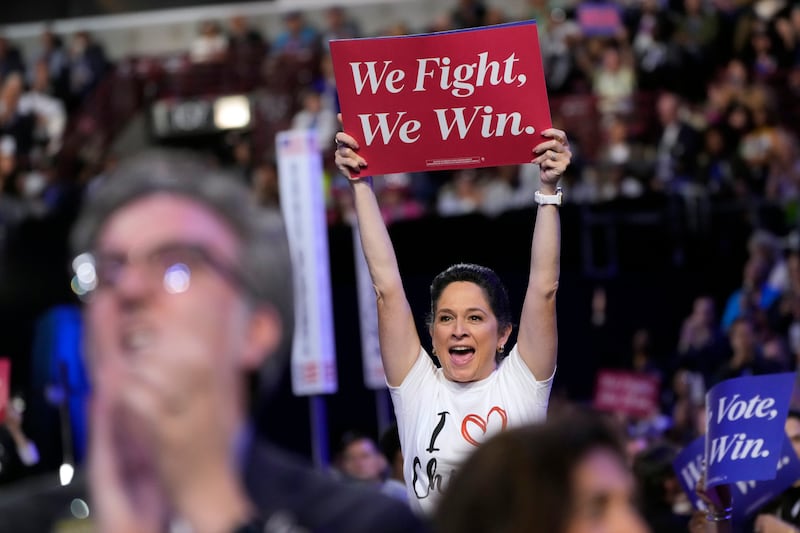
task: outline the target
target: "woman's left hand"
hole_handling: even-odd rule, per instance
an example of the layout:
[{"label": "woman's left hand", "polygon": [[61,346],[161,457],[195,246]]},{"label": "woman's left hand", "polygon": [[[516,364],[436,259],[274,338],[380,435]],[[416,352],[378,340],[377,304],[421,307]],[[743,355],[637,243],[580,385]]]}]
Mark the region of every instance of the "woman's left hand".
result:
[{"label": "woman's left hand", "polygon": [[572,153],[569,146],[569,142],[564,131],[554,128],[550,128],[541,132],[542,136],[548,138],[536,146],[533,151],[535,157],[532,162],[540,166],[540,183],[550,185],[554,190],[557,185],[559,180],[564,173],[571,161]]}]

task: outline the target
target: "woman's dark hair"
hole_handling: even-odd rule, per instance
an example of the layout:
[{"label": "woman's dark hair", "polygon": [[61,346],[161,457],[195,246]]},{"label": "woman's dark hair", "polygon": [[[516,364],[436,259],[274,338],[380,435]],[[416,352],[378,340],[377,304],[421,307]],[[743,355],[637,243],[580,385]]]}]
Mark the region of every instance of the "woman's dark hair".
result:
[{"label": "woman's dark hair", "polygon": [[573,470],[593,450],[602,449],[611,451],[627,469],[626,457],[621,430],[608,416],[580,408],[573,408],[550,418],[544,422],[509,429],[497,434],[479,446],[459,468],[445,489],[434,516],[437,533],[526,533],[532,530],[553,533],[559,533],[565,530],[571,517],[574,487],[572,486]]},{"label": "woman's dark hair", "polygon": [[492,269],[481,265],[469,263],[459,263],[451,266],[437,275],[431,283],[430,290],[431,307],[425,322],[428,328],[432,326],[439,300],[443,291],[450,283],[463,281],[474,283],[482,289],[497,320],[500,332],[509,326],[513,326],[511,308],[508,294],[506,289],[499,277]]}]

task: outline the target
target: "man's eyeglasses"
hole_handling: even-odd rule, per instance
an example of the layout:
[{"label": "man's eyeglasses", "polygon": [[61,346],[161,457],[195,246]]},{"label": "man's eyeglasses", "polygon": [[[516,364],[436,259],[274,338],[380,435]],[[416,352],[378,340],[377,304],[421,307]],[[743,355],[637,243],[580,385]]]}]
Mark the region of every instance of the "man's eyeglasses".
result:
[{"label": "man's eyeglasses", "polygon": [[75,275],[72,280],[72,289],[79,297],[85,297],[100,290],[116,287],[123,270],[135,263],[148,279],[162,284],[163,290],[170,294],[177,294],[185,292],[190,288],[193,272],[209,269],[239,289],[244,289],[250,294],[250,286],[236,267],[225,263],[201,245],[188,243],[168,243],[154,249],[132,257],[127,254],[111,252],[82,253],[73,260],[72,267]]}]

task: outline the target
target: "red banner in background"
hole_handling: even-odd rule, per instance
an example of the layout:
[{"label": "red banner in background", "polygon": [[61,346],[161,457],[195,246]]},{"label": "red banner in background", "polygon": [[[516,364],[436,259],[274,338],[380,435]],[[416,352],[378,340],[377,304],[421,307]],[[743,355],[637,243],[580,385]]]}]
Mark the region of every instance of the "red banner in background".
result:
[{"label": "red banner in background", "polygon": [[552,126],[535,21],[523,21],[471,29],[404,36],[332,40],[330,46],[342,113],[343,129],[360,143],[360,154],[368,161],[368,174],[379,175],[390,173],[479,167],[528,163],[533,159],[532,148],[544,140],[538,133]]},{"label": "red banner in background", "polygon": [[597,375],[593,405],[595,409],[623,414],[636,418],[646,418],[659,413],[659,401],[660,379],[650,374],[630,371],[605,369],[598,371]]},{"label": "red banner in background", "polygon": [[10,394],[10,368],[11,366],[10,359],[6,358],[0,358],[0,424],[5,420],[6,412]]},{"label": "red banner in background", "polygon": [[578,21],[582,32],[587,36],[615,36],[622,28],[622,22],[619,8],[616,4],[604,3],[583,2],[577,8]]}]

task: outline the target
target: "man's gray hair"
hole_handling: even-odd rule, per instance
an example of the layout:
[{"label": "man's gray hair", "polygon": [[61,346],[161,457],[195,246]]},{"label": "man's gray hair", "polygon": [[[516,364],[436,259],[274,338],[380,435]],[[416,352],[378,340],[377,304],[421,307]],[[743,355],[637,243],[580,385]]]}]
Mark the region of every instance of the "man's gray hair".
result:
[{"label": "man's gray hair", "polygon": [[136,200],[156,194],[169,194],[187,198],[207,207],[229,225],[240,240],[240,272],[246,282],[248,295],[255,303],[265,303],[275,308],[283,323],[283,340],[279,352],[268,358],[269,366],[282,365],[290,350],[294,326],[294,306],[291,257],[283,218],[279,209],[259,206],[239,176],[226,173],[201,153],[174,149],[151,148],[123,160],[118,167],[94,187],[88,190],[79,215],[71,231],[70,244],[74,255],[93,250],[103,226],[116,211]]}]

